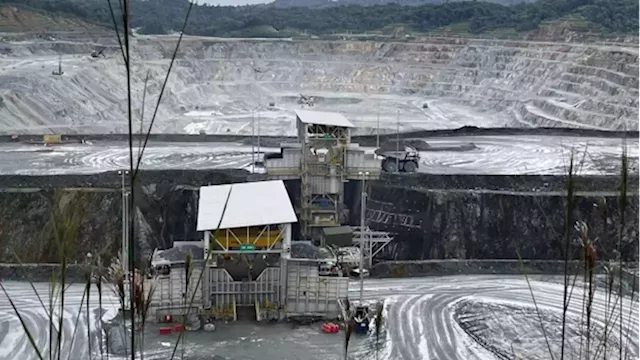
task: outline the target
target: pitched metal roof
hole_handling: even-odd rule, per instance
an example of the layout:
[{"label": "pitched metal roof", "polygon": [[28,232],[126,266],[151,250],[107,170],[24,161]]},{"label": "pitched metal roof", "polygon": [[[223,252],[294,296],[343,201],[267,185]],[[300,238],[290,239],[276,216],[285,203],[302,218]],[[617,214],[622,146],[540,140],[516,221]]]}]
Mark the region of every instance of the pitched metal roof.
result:
[{"label": "pitched metal roof", "polygon": [[348,120],[342,114],[333,112],[312,111],[308,110],[295,110],[296,115],[300,120],[302,122],[308,124],[324,125],[351,128],[356,127]]},{"label": "pitched metal roof", "polygon": [[[276,180],[209,186],[201,186],[200,192],[197,221],[197,231],[214,230],[220,225],[219,229],[227,229],[254,226],[293,223],[297,222],[297,218],[285,187],[282,180]],[[224,208],[227,197],[229,198],[226,209]]]}]

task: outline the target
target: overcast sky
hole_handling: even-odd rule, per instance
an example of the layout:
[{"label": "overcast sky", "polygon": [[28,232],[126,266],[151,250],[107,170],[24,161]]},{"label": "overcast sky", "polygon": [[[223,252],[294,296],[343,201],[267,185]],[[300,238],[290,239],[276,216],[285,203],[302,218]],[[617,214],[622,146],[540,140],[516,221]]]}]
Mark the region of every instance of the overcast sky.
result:
[{"label": "overcast sky", "polygon": [[234,6],[241,5],[255,4],[268,3],[274,1],[272,0],[201,0],[197,2],[199,3],[203,3],[201,2],[207,3],[213,5],[221,5],[225,6],[234,5]]}]

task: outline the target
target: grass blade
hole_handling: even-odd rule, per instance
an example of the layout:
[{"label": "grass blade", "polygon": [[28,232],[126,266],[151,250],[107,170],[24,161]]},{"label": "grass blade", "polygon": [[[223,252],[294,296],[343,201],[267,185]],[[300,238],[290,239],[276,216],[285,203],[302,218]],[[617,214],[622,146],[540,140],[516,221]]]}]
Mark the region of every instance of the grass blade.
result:
[{"label": "grass blade", "polygon": [[25,322],[12,299],[1,282],[0,283],[0,287],[5,295],[9,301],[12,308],[18,317],[22,327],[26,334],[29,342],[32,347],[37,355],[38,359],[43,360],[42,355],[32,335]]},{"label": "grass blade", "polygon": [[[89,339],[88,343],[88,347],[89,359],[91,360],[93,356],[92,349],[91,327],[90,316],[90,303],[91,281],[92,273],[91,268],[91,264],[89,264],[88,269],[85,273],[85,278],[87,290],[86,303],[87,332],[87,338]],[[99,309],[99,321],[101,321],[102,309]]]},{"label": "grass blade", "polygon": [[[120,33],[113,8],[112,3],[111,5],[111,0],[107,0],[108,7],[109,9],[112,22],[113,23],[117,38],[120,51],[123,58],[124,63],[126,64],[128,63],[128,59],[125,53]],[[121,8],[121,12],[122,10],[122,4],[120,4]]]},{"label": "grass blade", "polygon": [[531,295],[534,306],[538,319],[545,341],[551,360],[554,360],[554,358],[549,341],[547,333],[544,326],[544,322],[539,308],[537,304],[535,296],[525,267],[524,262],[520,254],[519,249],[516,253],[518,257],[519,262],[521,266],[521,269],[527,283],[529,291]]},{"label": "grass blade", "polygon": [[379,351],[379,340],[381,332],[383,321],[383,317],[384,303],[380,303],[377,308],[376,310],[375,319],[375,326],[374,330],[376,340],[375,344],[376,360],[378,359]]},{"label": "grass blade", "polygon": [[[173,53],[163,84],[161,88],[151,120],[146,134],[144,140],[143,144],[138,157],[136,166],[134,174],[134,178],[137,175],[141,162],[144,151],[146,148],[157,114],[167,84],[182,40],[192,9],[194,5],[195,1],[190,1],[188,9],[181,29],[179,38]],[[133,173],[133,164],[131,170]]]},{"label": "grass blade", "polygon": [[[83,307],[86,296],[89,289],[88,287],[85,287],[80,303],[80,307],[74,323],[74,327],[72,335],[70,342],[70,347],[69,352],[67,358],[67,360],[71,360],[71,355],[73,352],[73,347],[75,338],[77,333],[80,316],[82,315],[82,307]],[[90,337],[89,337],[88,338],[89,343],[91,339]],[[87,317],[87,321],[88,323],[88,319]]]},{"label": "grass blade", "polygon": [[[214,235],[220,227],[224,218],[227,208],[230,197],[233,187],[230,187],[229,191],[225,200],[220,219],[215,231],[212,231]],[[203,264],[203,268],[200,273],[197,281],[195,287],[196,290],[200,285],[202,281],[203,276],[206,270],[206,266],[210,258],[212,252],[210,247],[207,253]],[[182,323],[183,327],[186,325],[186,320],[188,317],[196,295],[198,291],[194,291],[189,302],[189,306],[187,308],[187,312],[183,319]],[[170,359],[173,360],[175,356],[178,346],[183,337],[185,332],[183,330],[179,335],[173,349],[172,354]]]}]

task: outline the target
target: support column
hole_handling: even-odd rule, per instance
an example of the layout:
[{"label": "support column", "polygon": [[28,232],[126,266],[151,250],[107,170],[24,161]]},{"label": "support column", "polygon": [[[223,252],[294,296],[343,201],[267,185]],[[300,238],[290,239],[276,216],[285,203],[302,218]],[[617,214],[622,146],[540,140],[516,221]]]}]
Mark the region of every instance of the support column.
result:
[{"label": "support column", "polygon": [[[204,251],[204,259],[206,260],[208,256],[209,250],[210,252],[211,232],[208,230],[204,232],[203,242],[204,241],[203,247]],[[206,267],[209,263],[209,261],[205,261],[204,267],[205,266]]]},{"label": "support column", "polygon": [[292,225],[290,224],[286,224],[283,226],[282,245],[282,256],[286,259],[290,259],[291,257],[291,252],[292,230]]}]

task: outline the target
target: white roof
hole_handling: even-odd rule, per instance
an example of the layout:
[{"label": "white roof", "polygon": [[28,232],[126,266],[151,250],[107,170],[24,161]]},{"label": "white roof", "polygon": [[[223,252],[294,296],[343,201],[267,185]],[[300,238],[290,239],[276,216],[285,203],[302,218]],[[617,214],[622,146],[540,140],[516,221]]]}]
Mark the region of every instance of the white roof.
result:
[{"label": "white roof", "polygon": [[[282,179],[274,181],[266,181],[208,186],[201,186],[200,191],[197,220],[197,231],[216,230],[220,223],[220,229],[226,229],[253,226],[293,223],[297,222],[297,218]],[[223,211],[228,196],[229,198],[224,216]]]},{"label": "white roof", "polygon": [[325,125],[343,127],[352,128],[356,127],[349,121],[342,114],[333,112],[312,111],[306,110],[296,110],[295,112],[297,117],[304,123],[308,124]]}]

